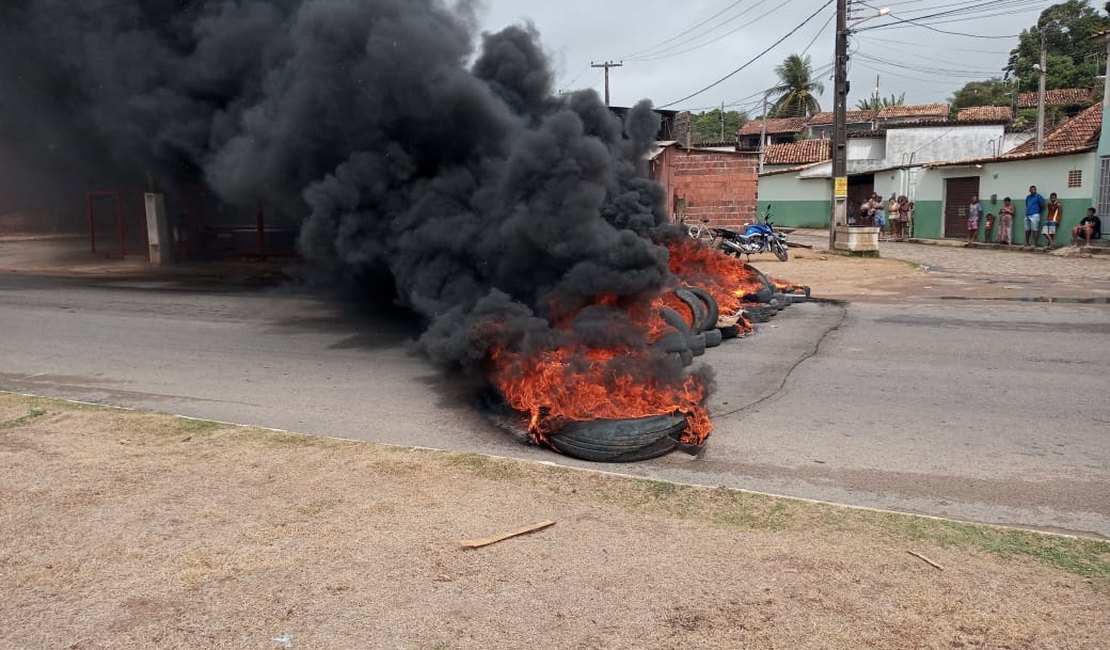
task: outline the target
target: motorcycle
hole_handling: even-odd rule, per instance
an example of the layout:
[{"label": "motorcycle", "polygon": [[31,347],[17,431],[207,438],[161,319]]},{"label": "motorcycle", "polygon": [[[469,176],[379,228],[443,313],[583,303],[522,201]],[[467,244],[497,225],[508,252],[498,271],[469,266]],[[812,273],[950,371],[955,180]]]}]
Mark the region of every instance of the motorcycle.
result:
[{"label": "motorcycle", "polygon": [[724,228],[710,228],[713,238],[713,245],[721,251],[738,257],[742,254],[750,258],[750,255],[771,252],[781,261],[787,261],[788,257],[786,234],[775,231],[771,216],[768,211],[762,223],[756,223],[746,226],[743,233]]}]

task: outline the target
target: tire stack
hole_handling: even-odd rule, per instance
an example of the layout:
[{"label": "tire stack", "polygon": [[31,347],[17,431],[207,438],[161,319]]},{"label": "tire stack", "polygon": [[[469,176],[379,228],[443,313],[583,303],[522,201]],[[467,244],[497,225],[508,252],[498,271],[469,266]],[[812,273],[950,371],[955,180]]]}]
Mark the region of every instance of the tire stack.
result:
[{"label": "tire stack", "polygon": [[[668,354],[676,354],[684,365],[690,365],[696,357],[704,355],[707,350],[721,345],[723,340],[738,337],[742,331],[737,319],[744,318],[756,323],[765,322],[788,305],[809,300],[809,287],[800,287],[788,292],[779,292],[762,272],[756,271],[764,287],[746,297],[740,314],[722,315],[717,302],[706,290],[695,287],[684,287],[676,290],[675,295],[693,315],[689,322],[675,308],[663,307],[659,313],[671,329],[653,344]],[[699,453],[703,448],[684,445],[678,440],[686,426],[685,417],[677,414],[644,418],[615,420],[603,419],[575,422],[548,436],[548,443],[553,449],[571,457],[598,462],[630,462],[658,457],[678,448],[692,454]]]}]

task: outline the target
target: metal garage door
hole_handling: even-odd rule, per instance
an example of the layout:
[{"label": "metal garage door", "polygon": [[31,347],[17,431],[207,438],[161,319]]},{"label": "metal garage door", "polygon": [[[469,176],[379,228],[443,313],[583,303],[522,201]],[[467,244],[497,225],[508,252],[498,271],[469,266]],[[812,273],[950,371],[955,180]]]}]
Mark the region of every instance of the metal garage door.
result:
[{"label": "metal garage door", "polygon": [[944,237],[964,238],[967,236],[967,216],[971,198],[979,194],[979,177],[963,177],[946,179],[944,226]]}]

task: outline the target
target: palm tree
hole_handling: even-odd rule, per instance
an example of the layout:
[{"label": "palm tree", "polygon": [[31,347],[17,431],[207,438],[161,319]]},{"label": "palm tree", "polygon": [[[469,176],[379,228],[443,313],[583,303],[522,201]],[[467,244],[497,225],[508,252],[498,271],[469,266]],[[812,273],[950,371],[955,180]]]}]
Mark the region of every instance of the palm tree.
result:
[{"label": "palm tree", "polygon": [[862,111],[873,110],[878,110],[885,108],[904,105],[904,93],[896,96],[892,93],[889,98],[883,97],[873,97],[858,100],[857,105],[857,109]]},{"label": "palm tree", "polygon": [[775,70],[781,82],[769,90],[769,94],[776,96],[770,114],[775,117],[797,117],[815,114],[821,110],[816,95],[823,93],[824,87],[822,83],[813,79],[813,72],[808,55],[804,57],[794,54],[787,57]]}]

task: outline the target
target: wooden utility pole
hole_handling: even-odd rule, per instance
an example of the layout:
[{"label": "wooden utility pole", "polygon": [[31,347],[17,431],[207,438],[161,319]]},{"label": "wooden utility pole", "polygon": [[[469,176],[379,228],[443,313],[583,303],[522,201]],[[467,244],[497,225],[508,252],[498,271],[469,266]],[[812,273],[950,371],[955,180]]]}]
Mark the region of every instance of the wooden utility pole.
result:
[{"label": "wooden utility pole", "polygon": [[1046,66],[1046,31],[1042,29],[1040,36],[1040,60],[1039,65],[1034,66],[1038,73],[1038,104],[1036,128],[1035,150],[1039,151],[1043,150],[1045,118],[1045,104]]},{"label": "wooden utility pole", "polygon": [[833,205],[830,217],[829,250],[835,250],[836,236],[836,226],[847,222],[847,132],[846,125],[847,97],[849,90],[847,75],[848,49],[847,0],[837,0],[834,75],[834,118],[832,148]]},{"label": "wooden utility pole", "polygon": [[609,72],[610,68],[623,66],[623,62],[616,62],[608,61],[603,63],[595,63],[591,62],[591,67],[596,68],[604,68],[604,98],[607,108],[610,104],[610,79]]}]

